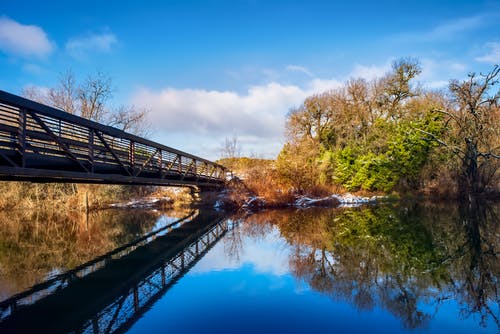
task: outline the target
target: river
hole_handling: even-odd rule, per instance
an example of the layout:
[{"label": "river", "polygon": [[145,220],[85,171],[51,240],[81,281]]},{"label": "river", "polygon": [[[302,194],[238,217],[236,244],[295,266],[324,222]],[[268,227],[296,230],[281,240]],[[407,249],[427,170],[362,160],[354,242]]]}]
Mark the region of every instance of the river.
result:
[{"label": "river", "polygon": [[104,210],[87,215],[75,213],[67,215],[51,212],[0,212],[0,333],[255,333],[499,333],[500,275],[500,203],[485,203],[470,205],[410,202],[358,207],[297,209],[267,211],[251,214],[227,215],[209,210],[158,211],[154,210]]}]

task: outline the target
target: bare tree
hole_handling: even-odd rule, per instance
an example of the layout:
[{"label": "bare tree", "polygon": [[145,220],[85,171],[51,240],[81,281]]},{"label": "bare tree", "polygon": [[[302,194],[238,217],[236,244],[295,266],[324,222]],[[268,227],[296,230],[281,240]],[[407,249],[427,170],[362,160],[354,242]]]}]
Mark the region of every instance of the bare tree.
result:
[{"label": "bare tree", "polygon": [[413,79],[421,73],[421,68],[417,60],[410,58],[404,58],[393,62],[391,72],[381,79],[382,93],[379,97],[379,102],[380,104],[392,119],[397,120],[403,116],[401,108],[402,102],[411,97],[417,96],[410,82]]},{"label": "bare tree", "polygon": [[241,155],[241,146],[238,140],[237,136],[234,136],[230,138],[226,137],[225,140],[224,144],[221,151],[221,158],[239,158]]},{"label": "bare tree", "polygon": [[73,73],[69,70],[60,74],[58,79],[58,83],[56,87],[47,89],[34,86],[29,86],[23,89],[22,94],[25,97],[34,101],[54,107],[76,115],[79,108],[77,94],[78,90],[80,89],[77,84]]},{"label": "bare tree", "polygon": [[44,104],[51,105],[48,98],[48,92],[43,89],[39,87],[33,86],[26,86],[28,87],[24,87],[21,94],[26,98],[34,101],[40,103]]},{"label": "bare tree", "polygon": [[69,113],[73,114],[77,114],[77,93],[78,89],[75,77],[71,70],[69,70],[60,75],[59,78],[58,86],[49,90],[48,95],[49,104],[55,107],[63,110]]},{"label": "bare tree", "polygon": [[333,109],[336,105],[331,100],[336,100],[336,96],[344,93],[340,91],[334,93],[333,91],[315,95],[307,98],[299,108],[291,109],[288,115],[286,127],[288,136],[290,141],[302,140],[304,138],[310,139],[317,143],[324,137],[325,132],[329,130],[329,126],[331,125],[333,116]]},{"label": "bare tree", "polygon": [[108,103],[112,96],[112,80],[108,75],[100,72],[88,76],[82,84],[78,83],[72,71],[69,70],[60,74],[58,83],[56,87],[48,89],[33,86],[27,87],[23,90],[23,96],[30,99],[65,111],[76,115],[112,126],[137,135],[144,136],[150,135],[151,127],[147,120],[149,111],[145,109],[138,109],[133,106],[127,106],[123,105],[115,109],[111,108]]},{"label": "bare tree", "polygon": [[448,122],[452,125],[450,136],[453,140],[432,137],[441,144],[449,148],[459,159],[461,167],[458,183],[460,194],[470,200],[471,196],[483,192],[498,173],[500,165],[500,90],[495,91],[495,87],[500,81],[500,66],[496,65],[489,73],[485,74],[470,73],[465,81],[452,80],[449,85],[449,89],[452,96],[452,106],[445,110],[438,110],[448,118]]},{"label": "bare tree", "polygon": [[144,109],[137,109],[133,106],[126,106],[122,105],[115,110],[110,116],[109,125],[115,127],[120,128],[121,130],[145,137],[149,135],[151,127],[147,119],[150,110]]},{"label": "bare tree", "polygon": [[494,91],[494,87],[500,82],[500,68],[497,64],[490,73],[477,75],[473,73],[469,74],[468,80],[461,82],[455,80],[450,82],[449,88],[454,98],[456,110],[446,113],[457,124],[458,135],[463,141],[456,152],[460,156],[462,163],[462,172],[459,187],[464,193],[474,194],[484,190],[487,181],[485,172],[491,164],[493,159],[500,159],[500,148],[498,140],[500,136],[500,108],[499,104],[500,96],[500,90]]},{"label": "bare tree", "polygon": [[106,104],[111,97],[112,93],[111,78],[107,75],[101,72],[97,72],[95,76],[88,76],[82,85],[78,88],[78,98],[80,105],[80,113],[82,117],[96,121],[101,122],[105,120],[106,113],[109,112],[106,108]]}]

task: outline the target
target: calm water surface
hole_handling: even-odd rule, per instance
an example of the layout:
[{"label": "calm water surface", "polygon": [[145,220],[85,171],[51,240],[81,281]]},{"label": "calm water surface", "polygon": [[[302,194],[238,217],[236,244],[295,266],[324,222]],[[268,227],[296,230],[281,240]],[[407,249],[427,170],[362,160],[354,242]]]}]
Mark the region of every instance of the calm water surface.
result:
[{"label": "calm water surface", "polygon": [[[211,212],[199,212],[184,222],[167,229],[168,225],[187,212],[173,214],[155,212],[111,211],[90,217],[67,219],[65,223],[21,219],[3,218],[0,246],[0,296],[5,300],[46,279],[66,277],[59,274],[135,240],[142,235],[164,228],[161,235],[149,238],[147,245],[140,244],[126,249],[124,254],[113,254],[113,259],[69,283],[45,293],[46,297],[13,311],[4,306],[4,319],[0,324],[0,332],[21,330],[26,319],[40,323],[37,331],[100,333],[113,332],[146,333],[311,333],[327,332],[348,333],[499,333],[500,221],[500,204],[468,206],[408,203],[404,204],[356,208],[267,211],[252,215],[227,217]],[[66,307],[68,314],[53,315],[59,306],[68,302],[69,295],[73,304],[80,302],[81,314]],[[134,265],[133,276],[123,269]]]}]

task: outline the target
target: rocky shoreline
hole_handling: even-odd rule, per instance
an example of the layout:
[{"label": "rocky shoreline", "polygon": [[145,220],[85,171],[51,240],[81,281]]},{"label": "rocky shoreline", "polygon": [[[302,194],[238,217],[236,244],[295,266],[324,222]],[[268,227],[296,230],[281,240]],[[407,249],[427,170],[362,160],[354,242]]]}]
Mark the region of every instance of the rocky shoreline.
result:
[{"label": "rocky shoreline", "polygon": [[146,197],[144,198],[135,199],[124,202],[120,202],[109,204],[108,208],[121,209],[154,209],[161,208],[170,207],[174,204],[174,200],[168,197]]},{"label": "rocky shoreline", "polygon": [[251,211],[257,211],[265,209],[291,207],[306,209],[312,207],[352,207],[376,203],[387,197],[383,196],[371,196],[369,197],[353,195],[349,193],[343,194],[334,194],[323,197],[314,197],[302,195],[295,197],[293,201],[286,203],[282,203],[278,204],[274,203],[268,203],[265,198],[254,196],[248,196],[240,200],[236,200],[227,193],[222,193],[215,203],[214,208],[223,211],[236,211],[240,210]]},{"label": "rocky shoreline", "polygon": [[349,193],[344,194],[333,194],[329,196],[320,198],[313,198],[305,196],[300,197],[295,201],[294,206],[301,207],[324,206],[357,206],[365,204],[375,203],[385,198],[385,196],[373,196],[369,197],[353,195]]}]

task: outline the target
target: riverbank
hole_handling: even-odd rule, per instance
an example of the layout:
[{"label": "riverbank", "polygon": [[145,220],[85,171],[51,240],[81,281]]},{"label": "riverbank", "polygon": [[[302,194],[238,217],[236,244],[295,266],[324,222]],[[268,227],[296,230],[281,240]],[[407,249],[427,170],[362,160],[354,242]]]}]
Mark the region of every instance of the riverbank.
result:
[{"label": "riverbank", "polygon": [[275,209],[295,207],[296,208],[329,207],[357,206],[385,201],[396,198],[395,196],[378,194],[353,194],[348,192],[342,193],[326,193],[326,190],[316,194],[312,193],[301,194],[290,191],[285,192],[279,189],[272,191],[268,189],[264,194],[258,194],[247,187],[244,183],[239,180],[234,180],[229,183],[228,187],[217,195],[214,207],[219,210],[231,212],[242,211],[256,212],[265,209]]},{"label": "riverbank", "polygon": [[293,207],[299,208],[322,207],[341,207],[358,206],[368,204],[374,204],[378,202],[383,201],[389,198],[388,196],[372,196],[368,197],[362,196],[358,196],[348,193],[344,194],[333,194],[323,197],[312,197],[305,195],[296,196],[294,200],[282,203],[268,202],[265,198],[254,196],[250,196],[243,201],[238,203],[229,197],[223,194],[217,201],[214,208],[226,211],[237,211],[241,210],[250,211],[258,211],[264,209],[273,209]]},{"label": "riverbank", "polygon": [[[404,200],[417,200],[445,202],[454,202],[464,200],[452,194],[447,194],[427,192],[393,193],[348,192],[343,189],[337,188],[318,187],[304,191],[298,191],[277,185],[274,179],[261,179],[257,183],[255,177],[244,181],[235,177],[227,183],[226,188],[222,190],[197,192],[190,188],[184,187],[131,187],[107,185],[38,184],[6,182],[0,183],[0,189],[4,190],[2,200],[0,204],[0,211],[43,209],[61,212],[82,212],[97,211],[109,209],[149,209],[164,210],[193,207],[204,208],[215,208],[220,211],[231,212],[255,212],[266,209],[325,207],[338,207],[368,205],[382,202]],[[482,200],[500,201],[500,197],[498,192],[488,192],[476,196]]]},{"label": "riverbank", "polygon": [[0,182],[0,211],[25,210],[51,210],[61,212],[82,212],[97,211],[112,208],[140,208],[167,209],[188,206],[193,202],[193,195],[190,188],[161,187],[145,186],[88,184],[55,183],[7,182]]}]

